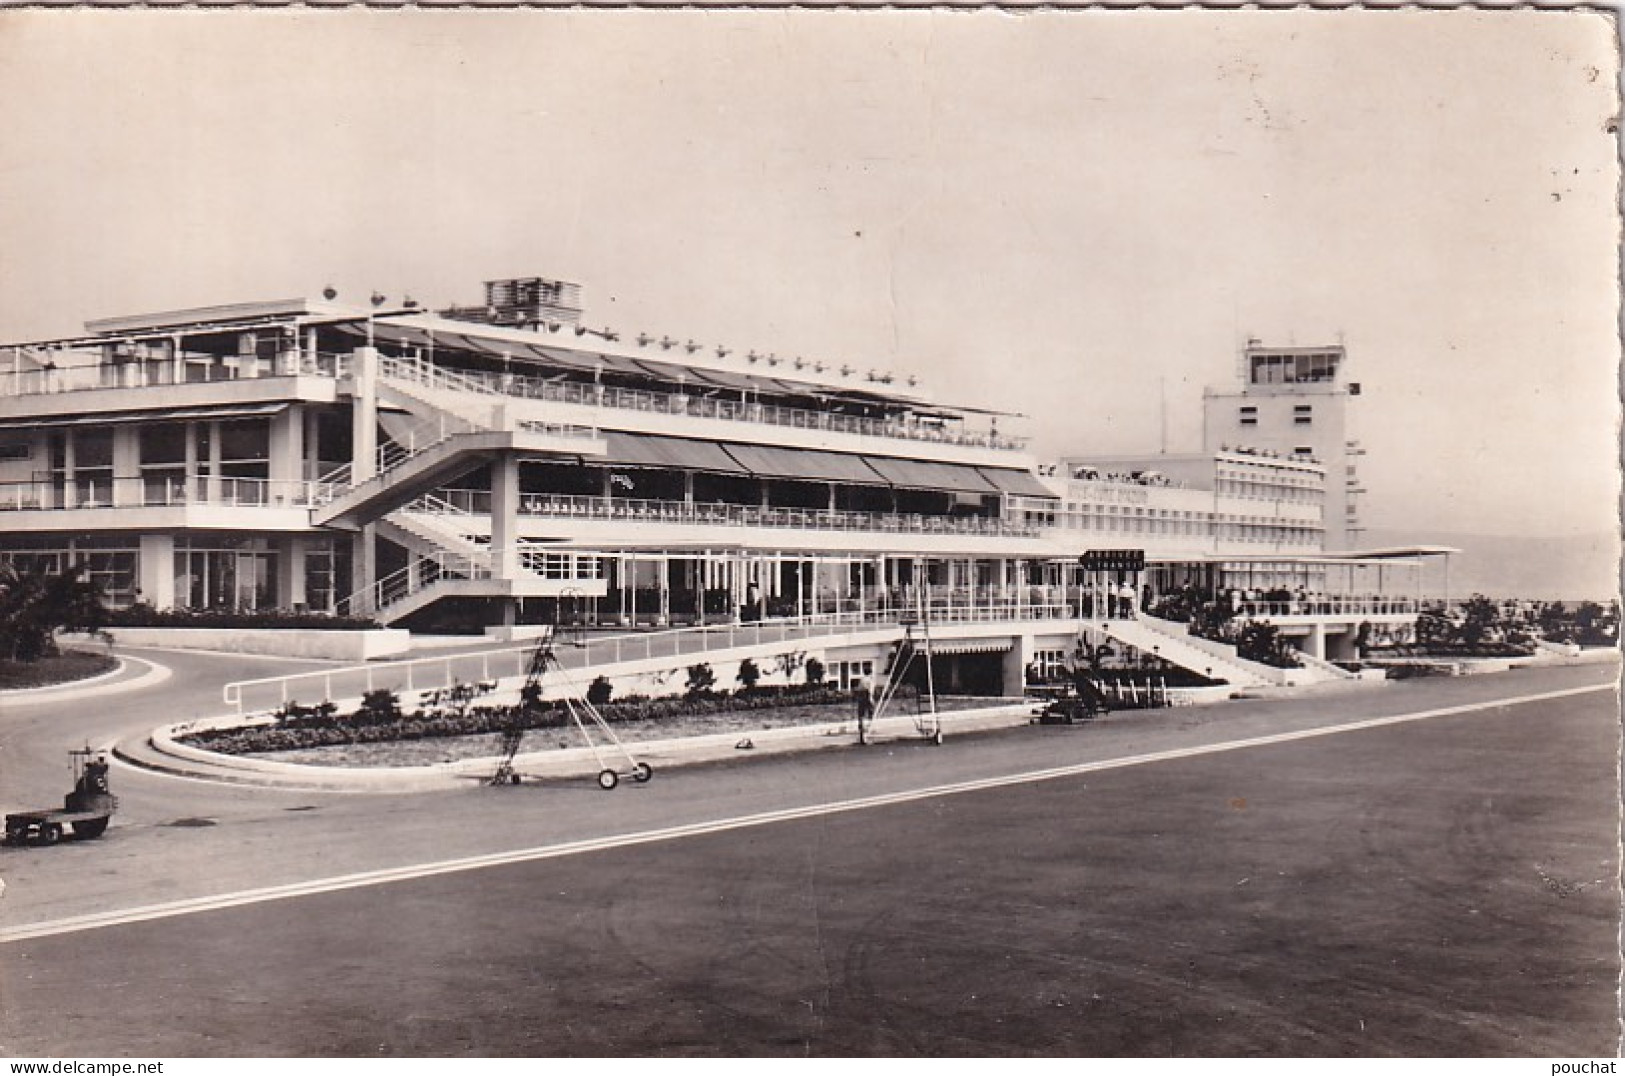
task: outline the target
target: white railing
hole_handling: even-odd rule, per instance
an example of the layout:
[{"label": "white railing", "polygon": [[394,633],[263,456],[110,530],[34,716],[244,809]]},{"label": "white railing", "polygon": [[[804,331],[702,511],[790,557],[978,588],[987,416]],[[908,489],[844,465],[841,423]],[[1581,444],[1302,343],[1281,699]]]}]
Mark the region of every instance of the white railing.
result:
[{"label": "white railing", "polygon": [[338,608],[349,615],[358,616],[371,615],[444,579],[479,579],[492,577],[490,555],[480,556],[443,550],[429,556],[416,559],[404,567],[378,579],[369,586],[358,589],[339,602]]},{"label": "white railing", "polygon": [[1024,448],[1027,440],[989,431],[960,430],[918,419],[890,420],[685,394],[632,389],[555,380],[521,374],[447,370],[419,359],[381,358],[379,371],[386,376],[415,381],[432,388],[635,411],[675,414],[786,427],[1016,451]]},{"label": "white railing", "polygon": [[1419,613],[1419,604],[1415,598],[1385,597],[1341,597],[1323,596],[1287,601],[1242,601],[1237,616],[1252,619],[1272,619],[1286,617],[1366,616],[1410,616]]},{"label": "white railing", "polygon": [[[348,355],[319,352],[286,352],[274,358],[232,357],[226,360],[213,355],[182,356],[178,368],[174,358],[151,358],[121,362],[105,362],[98,348],[56,352],[23,348],[33,362],[51,362],[54,366],[26,369],[0,369],[0,396],[21,396],[108,389],[131,389],[297,375],[337,378],[348,375],[350,362]],[[0,364],[4,364],[12,349],[0,350]],[[72,355],[77,361],[65,361]]]},{"label": "white railing", "polygon": [[[1036,537],[1036,528],[993,517],[961,517],[805,509],[745,505],[595,497],[575,495],[521,495],[519,506],[520,514],[541,517],[715,526],[793,528],[809,530],[1016,537]],[[406,510],[427,513],[490,514],[490,493],[482,490],[446,490],[436,497],[437,505],[422,497]]]},{"label": "white railing", "polygon": [[[497,578],[497,551],[483,548],[476,550],[441,549],[428,556],[422,557],[350,594],[339,603],[338,608],[349,615],[366,616],[375,614],[444,580],[477,580]],[[595,581],[601,578],[602,564],[599,554],[553,550],[532,545],[506,547],[507,559],[516,575],[559,581]]]},{"label": "white railing", "polygon": [[[234,682],[223,687],[224,702],[240,713],[264,712],[291,701],[306,703],[355,699],[372,690],[425,691],[468,682],[499,680],[525,676],[536,645],[530,642],[473,653],[367,665]],[[865,629],[901,634],[900,616],[912,611],[895,609],[837,612],[804,617],[586,638],[577,646],[556,645],[554,653],[566,669],[579,670],[666,658],[681,660],[706,653],[800,641]],[[931,624],[1007,622],[1021,620],[1076,619],[1076,609],[1070,606],[1008,606],[998,607],[935,607],[927,613]]]},{"label": "white railing", "polygon": [[131,477],[87,479],[61,484],[45,481],[0,483],[0,511],[198,506],[269,508],[310,507],[326,503],[336,490],[326,481],[294,481],[228,477]]}]

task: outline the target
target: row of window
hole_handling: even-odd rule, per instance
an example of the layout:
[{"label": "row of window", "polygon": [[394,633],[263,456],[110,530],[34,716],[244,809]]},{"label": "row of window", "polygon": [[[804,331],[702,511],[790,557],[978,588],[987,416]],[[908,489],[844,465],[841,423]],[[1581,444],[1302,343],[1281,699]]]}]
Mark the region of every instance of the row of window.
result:
[{"label": "row of window", "polygon": [[1335,380],[1341,356],[1336,352],[1319,352],[1307,354],[1254,354],[1250,356],[1250,376],[1252,384],[1321,383]]},{"label": "row of window", "polygon": [[[1293,420],[1295,425],[1304,426],[1309,426],[1313,424],[1313,414],[1312,405],[1295,405],[1293,411]],[[1239,413],[1239,423],[1243,426],[1258,426],[1258,407],[1250,405],[1240,406]],[[1307,450],[1300,450],[1304,454],[1308,454]]]},{"label": "row of window", "polygon": [[1228,514],[1215,515],[1204,512],[1137,508],[1066,501],[1060,511],[1031,507],[1024,512],[1026,525],[1036,527],[1059,527],[1067,530],[1174,536],[1192,536],[1225,535],[1227,527],[1242,525],[1263,528],[1285,535],[1318,535],[1320,528],[1306,521],[1284,521],[1271,517]]}]

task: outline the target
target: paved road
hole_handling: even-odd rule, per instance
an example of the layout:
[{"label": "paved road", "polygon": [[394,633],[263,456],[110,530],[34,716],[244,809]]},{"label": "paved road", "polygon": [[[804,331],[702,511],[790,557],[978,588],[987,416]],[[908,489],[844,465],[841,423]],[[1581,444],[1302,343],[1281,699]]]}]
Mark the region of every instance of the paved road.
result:
[{"label": "paved road", "polygon": [[[672,773],[607,795],[581,783],[417,796],[293,796],[117,772],[127,807],[103,842],[0,853],[0,935],[41,922],[363,871],[635,835],[654,829],[1070,766],[1081,772],[760,825],[275,900],[5,943],[0,1052],[103,1054],[845,1054],[1605,1053],[1616,1049],[1618,708],[1612,691],[1593,691],[1320,737],[1099,770],[1087,766],[1150,752],[1182,752],[1257,736],[1612,683],[1608,666],[1386,685],[1378,690],[1117,718],[1083,729],[1029,729],[930,748],[906,744]],[[27,1018],[40,1009],[66,1014],[48,1026]]]}]

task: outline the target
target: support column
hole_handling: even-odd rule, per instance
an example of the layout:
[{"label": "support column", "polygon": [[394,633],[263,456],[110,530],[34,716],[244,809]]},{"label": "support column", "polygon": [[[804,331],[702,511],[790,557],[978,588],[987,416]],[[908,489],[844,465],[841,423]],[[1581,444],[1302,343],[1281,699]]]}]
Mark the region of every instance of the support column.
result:
[{"label": "support column", "polygon": [[174,538],[166,534],[142,534],[140,538],[138,580],[142,601],[157,609],[169,609],[175,606]]},{"label": "support column", "polygon": [[199,471],[199,460],[197,440],[198,423],[187,423],[184,428],[185,468],[184,500],[195,501],[199,492],[197,482]]},{"label": "support column", "polygon": [[139,431],[135,424],[121,424],[112,426],[112,467],[113,479],[111,492],[111,503],[116,506],[135,506],[144,503],[144,494],[141,481]]},{"label": "support column", "polygon": [[77,508],[81,500],[76,487],[76,474],[75,431],[70,428],[63,431],[64,466],[63,473],[63,497],[62,508]]},{"label": "support column", "polygon": [[670,558],[663,554],[655,561],[657,574],[658,601],[657,626],[667,626],[670,622]]},{"label": "support column", "polygon": [[364,608],[360,610],[352,609],[348,611],[353,615],[359,612],[365,614],[375,612],[376,596],[373,592],[377,579],[377,567],[375,526],[369,523],[352,536],[352,590],[358,593],[365,592]]},{"label": "support column", "polygon": [[518,457],[505,454],[491,463],[491,558],[493,575],[497,578],[508,579],[514,578],[518,570],[516,545],[518,540],[517,526],[519,499],[519,478]]},{"label": "support column", "polygon": [[1002,694],[1008,697],[1019,697],[1024,693],[1026,668],[1032,662],[1035,651],[1034,636],[1027,634],[1021,634],[1014,637],[1011,648],[1006,651],[1002,665],[1001,686]]},{"label": "support column", "polygon": [[377,388],[378,354],[374,347],[359,347],[351,355],[352,393],[352,446],[351,477],[352,483],[358,483],[374,476],[377,468]]},{"label": "support column", "polygon": [[280,607],[289,609],[302,608],[308,604],[306,584],[306,537],[301,535],[291,535],[278,551],[282,561],[282,570],[278,572],[278,589],[277,602]]},{"label": "support column", "polygon": [[272,417],[269,430],[269,477],[272,483],[267,501],[271,505],[293,503],[292,484],[303,479],[304,433],[304,415],[302,406],[294,405]]},{"label": "support column", "polygon": [[209,421],[208,426],[209,434],[208,457],[208,476],[205,483],[205,499],[207,503],[216,504],[221,500],[222,485],[221,481],[222,451],[219,421]]}]

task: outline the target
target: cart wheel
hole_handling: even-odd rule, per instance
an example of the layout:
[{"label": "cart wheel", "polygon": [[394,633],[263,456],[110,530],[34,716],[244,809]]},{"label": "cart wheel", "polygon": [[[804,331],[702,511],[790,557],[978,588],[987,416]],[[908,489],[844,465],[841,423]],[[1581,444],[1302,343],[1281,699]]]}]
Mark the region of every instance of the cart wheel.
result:
[{"label": "cart wheel", "polygon": [[612,769],[605,769],[599,773],[597,780],[600,787],[605,790],[612,790],[617,786],[619,779],[617,774]]},{"label": "cart wheel", "polygon": [[646,783],[652,778],[653,772],[651,767],[646,762],[637,762],[633,768],[631,776],[636,783]]},{"label": "cart wheel", "polygon": [[39,842],[44,845],[56,845],[62,837],[62,828],[60,824],[53,822],[46,822],[41,825],[39,832]]},{"label": "cart wheel", "polygon": [[108,825],[108,819],[104,818],[72,823],[72,827],[75,837],[85,839],[92,839],[100,837],[105,831]]}]

